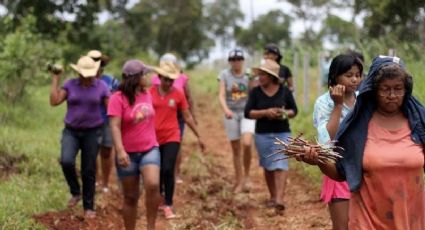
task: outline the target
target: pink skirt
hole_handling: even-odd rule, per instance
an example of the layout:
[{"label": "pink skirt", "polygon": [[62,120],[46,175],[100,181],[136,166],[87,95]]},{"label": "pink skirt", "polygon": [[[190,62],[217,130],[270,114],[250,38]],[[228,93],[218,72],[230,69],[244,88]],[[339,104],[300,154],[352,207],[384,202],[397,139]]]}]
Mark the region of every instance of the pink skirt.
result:
[{"label": "pink skirt", "polygon": [[350,193],[348,185],[346,181],[342,182],[340,182],[333,180],[327,176],[323,176],[323,180],[321,192],[320,197],[325,203],[329,203],[332,199],[336,198],[341,199],[350,199]]}]

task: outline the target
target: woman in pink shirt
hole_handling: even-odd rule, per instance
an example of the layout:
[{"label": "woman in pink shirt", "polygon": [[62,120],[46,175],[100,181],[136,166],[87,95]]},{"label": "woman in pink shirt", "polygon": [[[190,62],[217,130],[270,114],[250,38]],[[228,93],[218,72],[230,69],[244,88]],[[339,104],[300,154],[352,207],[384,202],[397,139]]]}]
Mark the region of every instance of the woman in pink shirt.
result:
[{"label": "woman in pink shirt", "polygon": [[155,229],[155,224],[159,199],[160,157],[155,131],[155,113],[152,104],[152,99],[150,93],[144,88],[147,86],[145,75],[151,70],[140,61],[136,60],[129,60],[124,64],[122,72],[123,79],[119,87],[118,91],[111,96],[108,107],[108,112],[114,145],[116,149],[117,157],[116,162],[117,173],[122,183],[124,199],[123,212],[124,225],[126,229],[135,229],[137,213],[137,207],[139,195],[139,186],[140,176],[142,176],[145,190],[145,199],[147,222],[147,229]]}]

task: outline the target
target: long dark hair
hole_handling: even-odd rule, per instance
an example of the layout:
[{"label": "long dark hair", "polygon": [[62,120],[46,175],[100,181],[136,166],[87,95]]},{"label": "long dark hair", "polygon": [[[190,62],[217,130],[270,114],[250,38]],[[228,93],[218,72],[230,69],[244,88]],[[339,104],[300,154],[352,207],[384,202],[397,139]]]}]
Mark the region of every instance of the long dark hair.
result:
[{"label": "long dark hair", "polygon": [[350,70],[353,65],[356,65],[359,69],[361,74],[363,71],[363,65],[360,59],[350,54],[341,54],[337,56],[332,60],[329,70],[328,79],[328,87],[337,85],[336,79],[339,76]]},{"label": "long dark hair", "polygon": [[[130,75],[122,74],[122,80],[118,88],[118,90],[122,92],[128,99],[130,105],[133,105],[135,101],[136,91],[137,89],[140,85],[141,78],[140,77],[144,74],[142,73],[137,73],[139,74]],[[143,87],[141,90],[143,93],[145,90]]]}]

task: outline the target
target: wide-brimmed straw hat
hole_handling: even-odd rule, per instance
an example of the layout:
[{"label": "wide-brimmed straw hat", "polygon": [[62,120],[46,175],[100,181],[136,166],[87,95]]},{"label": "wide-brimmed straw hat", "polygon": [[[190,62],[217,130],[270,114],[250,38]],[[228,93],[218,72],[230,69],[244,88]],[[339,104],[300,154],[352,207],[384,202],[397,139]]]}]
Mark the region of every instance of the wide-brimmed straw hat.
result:
[{"label": "wide-brimmed straw hat", "polygon": [[178,78],[180,73],[179,69],[177,67],[174,63],[167,61],[161,61],[159,67],[155,67],[153,68],[155,72],[156,72],[160,75],[174,80]]},{"label": "wide-brimmed straw hat", "polygon": [[274,77],[275,77],[278,79],[280,79],[279,75],[280,65],[276,62],[272,60],[268,59],[265,59],[264,62],[262,62],[260,66],[256,68],[253,68],[253,72],[257,75],[260,70],[268,73]]},{"label": "wide-brimmed straw hat", "polygon": [[108,56],[102,53],[101,51],[97,50],[90,50],[87,54],[87,56],[91,57],[94,61],[101,61],[101,66],[106,66],[109,62],[111,58]]},{"label": "wide-brimmed straw hat", "polygon": [[78,60],[77,64],[70,64],[71,68],[72,68],[82,76],[86,78],[91,77],[95,77],[97,74],[99,69],[100,63],[100,61],[94,61],[91,57],[87,56],[83,56]]}]

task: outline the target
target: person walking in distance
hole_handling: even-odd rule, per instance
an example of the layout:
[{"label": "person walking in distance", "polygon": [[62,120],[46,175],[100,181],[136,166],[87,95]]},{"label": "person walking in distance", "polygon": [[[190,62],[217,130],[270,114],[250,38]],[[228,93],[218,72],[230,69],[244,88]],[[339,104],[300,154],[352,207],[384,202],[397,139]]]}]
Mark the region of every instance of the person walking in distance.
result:
[{"label": "person walking in distance", "polygon": [[245,73],[243,68],[244,58],[243,50],[235,49],[228,54],[228,61],[230,65],[230,68],[223,70],[219,75],[219,101],[224,114],[224,125],[228,138],[230,142],[233,156],[233,163],[235,170],[235,181],[234,192],[238,193],[244,190],[248,190],[248,184],[251,161],[252,140],[255,127],[255,121],[251,119],[245,118],[243,112],[248,98],[249,88],[249,78]]},{"label": "person walking in distance", "polygon": [[274,144],[276,138],[286,142],[291,133],[288,120],[297,114],[297,107],[293,96],[289,89],[281,83],[281,79],[278,74],[280,66],[273,60],[267,59],[257,68],[253,68],[254,73],[259,76],[259,85],[251,90],[244,112],[245,117],[252,119],[256,119],[255,134],[255,143],[258,153],[260,166],[264,169],[264,174],[268,190],[270,194],[270,198],[266,203],[266,207],[273,207],[280,211],[285,210],[284,199],[284,194],[287,180],[288,160],[276,160],[282,157],[276,155],[268,157],[278,149]]},{"label": "person walking in distance", "polygon": [[288,89],[292,92],[294,91],[294,87],[293,78],[292,74],[289,68],[285,65],[281,64],[281,61],[283,57],[279,48],[276,44],[271,43],[269,44],[268,44],[264,47],[263,58],[266,59],[272,60],[278,63],[280,67],[279,70],[279,76],[282,80],[282,84],[283,84],[288,87]]},{"label": "person walking in distance", "polygon": [[[97,172],[100,172],[101,168],[102,188],[103,192],[109,192],[109,179],[112,168],[113,162],[113,150],[112,135],[110,130],[109,121],[106,111],[107,107],[101,104],[102,117],[104,121],[101,132],[101,136],[99,144],[100,145],[100,149],[99,153],[100,157],[100,166],[102,167],[97,167]],[[92,50],[87,53],[87,56],[91,57],[95,61],[100,61],[100,65],[99,70],[96,77],[102,81],[107,85],[110,92],[115,91],[118,87],[119,81],[111,76],[103,73],[105,67],[109,61],[109,57],[108,57],[97,50]],[[100,173],[96,174],[100,176]]]}]

